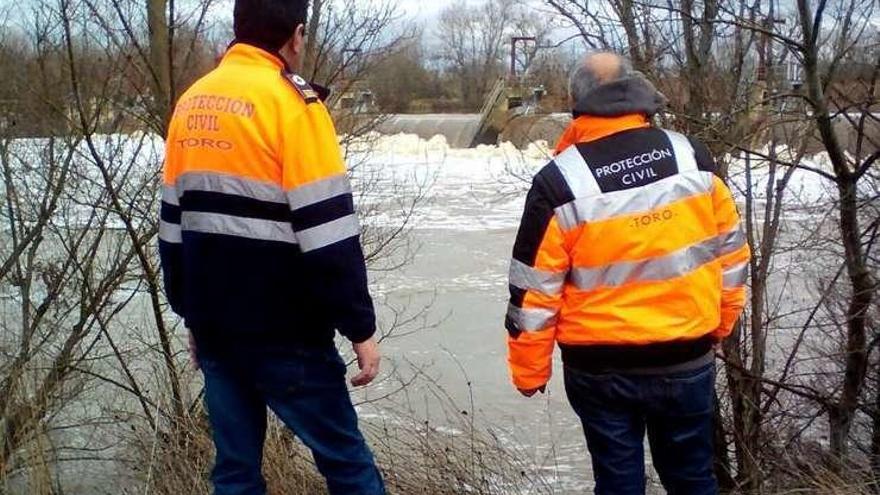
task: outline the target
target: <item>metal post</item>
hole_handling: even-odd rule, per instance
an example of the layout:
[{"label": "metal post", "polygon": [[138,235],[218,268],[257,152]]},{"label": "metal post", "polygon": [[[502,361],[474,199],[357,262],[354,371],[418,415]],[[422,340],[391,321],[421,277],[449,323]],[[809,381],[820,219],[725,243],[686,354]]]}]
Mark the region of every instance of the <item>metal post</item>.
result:
[{"label": "metal post", "polygon": [[[359,48],[344,48],[341,52],[343,57],[340,75],[343,80],[345,79],[345,70],[349,62],[353,59],[361,54],[362,50]],[[346,59],[346,54],[351,54],[350,58]]]},{"label": "metal post", "polygon": [[515,78],[517,74],[516,73],[516,47],[518,42],[537,42],[537,39],[534,37],[516,36],[511,38],[511,55],[510,74],[511,78]]}]

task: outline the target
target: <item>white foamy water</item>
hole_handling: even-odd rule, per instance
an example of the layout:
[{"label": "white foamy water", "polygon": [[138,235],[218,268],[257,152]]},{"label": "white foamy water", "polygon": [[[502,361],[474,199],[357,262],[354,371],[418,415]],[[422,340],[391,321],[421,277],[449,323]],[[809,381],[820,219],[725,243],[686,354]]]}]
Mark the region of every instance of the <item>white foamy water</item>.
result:
[{"label": "white foamy water", "polygon": [[[400,134],[392,136],[369,135],[349,148],[349,160],[359,164],[355,176],[378,176],[381,184],[397,183],[396,193],[414,193],[416,185],[426,185],[427,201],[413,224],[416,229],[487,230],[517,227],[530,177],[553,157],[547,142],[536,142],[521,150],[506,142],[496,146],[484,145],[471,149],[451,149],[442,135],[426,140],[414,135]],[[792,215],[798,215],[797,210],[808,209],[831,202],[837,193],[834,183],[807,168],[832,173],[831,164],[825,154],[802,158],[803,169],[796,169],[789,179],[784,200]],[[751,195],[761,204],[766,198],[766,185],[771,173],[764,161],[727,156],[719,160],[729,164],[729,184],[739,204],[744,202],[749,180],[746,169],[751,171]],[[397,219],[388,211],[365,221],[378,225],[392,225]],[[383,187],[375,187],[363,201],[369,202],[383,199]],[[778,152],[781,160],[795,160],[784,148]],[[780,167],[775,174],[775,181],[781,180],[787,167]],[[867,192],[874,187],[866,181],[863,186]],[[763,149],[760,154],[767,155],[769,150]]]},{"label": "white foamy water", "polygon": [[[383,195],[392,190],[397,194],[415,193],[416,188],[423,187],[426,196],[412,224],[415,229],[436,229],[480,231],[514,227],[522,210],[523,199],[520,193],[524,182],[511,178],[511,172],[534,171],[550,156],[545,144],[536,144],[521,152],[508,143],[497,146],[482,146],[472,149],[451,149],[441,135],[427,141],[411,134],[392,136],[370,135],[350,148],[349,161],[357,164],[355,178],[367,177],[378,182],[363,200],[369,202],[389,200]],[[373,225],[392,226],[399,222],[393,211],[385,211],[364,221]]]}]

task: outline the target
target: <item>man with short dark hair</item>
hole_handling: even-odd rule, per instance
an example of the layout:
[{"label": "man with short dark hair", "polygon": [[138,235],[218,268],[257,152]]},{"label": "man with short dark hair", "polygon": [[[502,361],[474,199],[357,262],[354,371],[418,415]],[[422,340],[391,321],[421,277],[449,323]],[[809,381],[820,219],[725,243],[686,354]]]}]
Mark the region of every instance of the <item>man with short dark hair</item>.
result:
[{"label": "man with short dark hair", "polygon": [[334,344],[336,330],[351,341],[361,372],[350,381],[357,387],[370,383],[378,373],[380,357],[375,337],[376,324],[352,194],[334,127],[320,97],[323,93],[292,72],[302,61],[307,0],[236,0],[234,10],[235,39],[217,68],[195,83],[180,99],[170,123],[166,151],[160,231],[160,250],[167,296],[172,309],[184,318],[194,343],[196,359],[205,377],[205,399],[217,453],[212,478],[216,495],[258,495],[267,492],[261,469],[268,406],[310,449],[333,495],[384,494],[383,480],[360,431],[345,381],[346,367]]},{"label": "man with short dark hair", "polygon": [[659,111],[665,100],[625,59],[609,52],[588,55],[571,77],[571,96],[574,119],[560,141],[555,158],[535,176],[515,244],[510,272],[510,303],[506,319],[510,367],[514,384],[527,398],[544,389],[550,379],[554,346],[558,343],[562,356],[566,394],[583,424],[593,463],[597,494],[640,495],[645,493],[644,435],[647,431],[654,465],[670,494],[712,495],[718,492],[713,469],[714,360],[713,347],[730,334],[744,306],[750,253],[730,190],[715,174],[715,164],[707,148],[696,140],[651,126],[649,118]]}]

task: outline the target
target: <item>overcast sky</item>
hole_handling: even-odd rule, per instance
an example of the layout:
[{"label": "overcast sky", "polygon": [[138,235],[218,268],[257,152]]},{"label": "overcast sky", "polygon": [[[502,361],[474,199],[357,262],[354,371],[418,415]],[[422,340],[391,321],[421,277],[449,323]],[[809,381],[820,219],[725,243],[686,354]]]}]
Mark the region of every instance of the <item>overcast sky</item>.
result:
[{"label": "overcast sky", "polygon": [[[404,12],[409,16],[416,19],[430,19],[436,17],[442,9],[452,3],[452,0],[398,0],[399,4]],[[485,0],[465,0],[465,4],[478,5],[484,3]],[[533,0],[529,3],[537,4],[541,3]]]},{"label": "overcast sky", "polygon": [[[404,18],[417,21],[429,21],[437,17],[440,11],[451,2],[448,0],[397,0]],[[214,4],[213,13],[219,18],[226,18],[231,19],[232,11],[234,0],[222,0]],[[476,3],[481,0],[467,0],[468,3]],[[0,0],[0,5],[1,3],[14,0]]]},{"label": "overcast sky", "polygon": [[408,16],[418,19],[430,19],[434,17],[440,12],[447,2],[435,0],[399,0],[402,8]]}]

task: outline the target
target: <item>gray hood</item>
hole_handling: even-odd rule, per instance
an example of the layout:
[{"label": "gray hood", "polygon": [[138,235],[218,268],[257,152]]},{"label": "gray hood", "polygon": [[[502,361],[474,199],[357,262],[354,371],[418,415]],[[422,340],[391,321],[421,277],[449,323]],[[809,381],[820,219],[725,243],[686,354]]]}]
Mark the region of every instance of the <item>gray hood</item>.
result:
[{"label": "gray hood", "polygon": [[642,113],[650,117],[659,112],[667,103],[666,97],[656,89],[650,81],[640,75],[637,75],[598,86],[578,101],[574,102],[572,112],[575,117],[582,115],[590,115],[606,117],[611,117],[637,113]]}]

